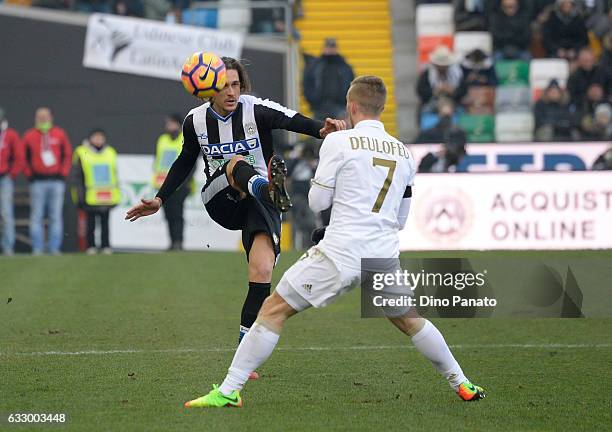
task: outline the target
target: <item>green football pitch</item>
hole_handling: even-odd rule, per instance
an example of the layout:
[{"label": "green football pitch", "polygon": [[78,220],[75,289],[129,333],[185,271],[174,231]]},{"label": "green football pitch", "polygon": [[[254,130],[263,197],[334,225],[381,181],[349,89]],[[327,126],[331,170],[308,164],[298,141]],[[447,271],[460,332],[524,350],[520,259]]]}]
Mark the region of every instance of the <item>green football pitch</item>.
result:
[{"label": "green football pitch", "polygon": [[[435,320],[470,379],[487,389],[487,399],[476,403],[462,403],[427,361],[413,349],[410,341],[382,319],[360,319],[359,293],[354,291],[327,309],[308,311],[290,320],[271,359],[260,370],[261,380],[249,383],[243,391],[244,409],[185,410],[182,402],[208,392],[212,384],[222,381],[237,342],[239,315],[246,289],[246,269],[242,253],[210,253],[118,254],[111,256],[18,257],[0,260],[0,409],[2,430],[43,430],[46,426],[17,426],[6,423],[9,413],[66,413],[68,421],[52,430],[168,431],[172,430],[251,431],[344,430],[492,430],[496,431],[557,430],[611,430],[612,418],[612,319],[509,319]],[[285,253],[275,273],[275,282],[299,255]],[[592,254],[612,258],[610,251]]]}]

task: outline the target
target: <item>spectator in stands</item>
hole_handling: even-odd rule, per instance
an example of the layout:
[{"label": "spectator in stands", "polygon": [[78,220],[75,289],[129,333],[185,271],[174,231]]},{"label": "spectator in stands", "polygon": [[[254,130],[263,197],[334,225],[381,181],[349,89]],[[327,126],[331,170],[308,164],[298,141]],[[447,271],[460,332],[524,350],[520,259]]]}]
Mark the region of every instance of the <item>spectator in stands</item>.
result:
[{"label": "spectator in stands", "polygon": [[612,146],[597,158],[593,165],[592,170],[612,170]]},{"label": "spectator in stands", "polygon": [[[170,168],[181,152],[183,137],[181,129],[182,121],[182,117],[179,113],[170,115],[165,119],[164,132],[158,139],[156,146],[156,152],[154,165],[153,186],[158,190],[165,180]],[[163,203],[164,214],[167,222],[169,236],[171,241],[169,251],[179,251],[183,249],[184,229],[184,205],[185,201],[191,192],[193,185],[193,170],[188,179],[184,181],[182,186]]]},{"label": "spectator in stands", "polygon": [[602,41],[602,45],[603,51],[601,56],[599,65],[604,75],[605,87],[607,95],[608,102],[612,103],[612,30],[609,33],[605,35]]},{"label": "spectator in stands", "polygon": [[114,0],[112,8],[113,13],[123,16],[144,17],[144,8],[142,0]]},{"label": "spectator in stands", "polygon": [[3,254],[9,256],[14,254],[15,234],[14,207],[13,197],[14,193],[14,179],[21,172],[24,162],[24,154],[22,145],[19,135],[15,129],[9,127],[8,121],[2,108],[0,108],[0,221],[2,225],[1,244]]},{"label": "spectator in stands", "polygon": [[75,7],[77,11],[87,13],[111,13],[111,6],[109,0],[77,0],[75,3]]},{"label": "spectator in stands", "polygon": [[580,133],[579,139],[591,139],[597,133],[595,129],[595,116],[598,105],[605,103],[604,92],[602,85],[597,83],[595,83],[588,86],[586,98],[581,105],[577,105],[575,108],[575,124]]},{"label": "spectator in stands", "polygon": [[438,113],[440,117],[439,123],[432,128],[421,132],[417,138],[416,143],[443,144],[437,153],[428,153],[421,161],[419,165],[419,172],[455,172],[458,165],[466,154],[465,145],[467,140],[466,133],[459,127],[453,123],[454,109],[454,104],[452,100],[448,99],[441,99],[438,105]]},{"label": "spectator in stands", "polygon": [[570,97],[570,102],[575,105],[582,105],[588,89],[590,85],[596,83],[604,86],[605,80],[603,71],[595,62],[595,57],[590,47],[584,47],[579,52],[577,60],[577,68],[570,76],[568,80],[567,87]]},{"label": "spectator in stands", "polygon": [[59,255],[63,240],[63,209],[65,186],[65,180],[70,171],[72,162],[72,147],[65,131],[53,124],[53,117],[50,109],[46,107],[41,107],[36,110],[35,117],[35,127],[26,131],[23,137],[26,159],[24,174],[30,179],[30,198],[31,202],[30,227],[33,254],[38,255],[42,254],[44,250],[44,232],[43,221],[46,213],[49,219],[49,231],[48,250],[51,255]]},{"label": "spectator in stands", "polygon": [[464,78],[463,79],[463,84],[469,88],[471,86],[497,86],[497,77],[494,64],[491,58],[487,56],[485,52],[480,49],[476,49],[467,54],[461,65]]},{"label": "spectator in stands", "polygon": [[100,248],[104,254],[111,254],[112,250],[110,246],[109,219],[110,210],[120,202],[120,195],[117,174],[117,155],[115,150],[107,144],[107,137],[105,131],[101,129],[93,129],[87,138],[80,146],[76,148],[74,153],[72,174],[73,194],[73,199],[76,205],[87,214],[87,254],[92,255],[97,253],[95,234],[97,220],[99,220],[100,234]]},{"label": "spectator in stands", "polygon": [[535,106],[534,110],[535,122],[535,134],[536,141],[542,141],[546,142],[553,141],[570,141],[572,138],[572,118],[569,106],[567,94],[561,88],[556,80],[552,80]]},{"label": "spectator in stands", "polygon": [[587,28],[592,31],[595,36],[600,39],[611,29],[612,23],[612,2],[609,0],[581,0],[580,3],[582,15],[584,17]]},{"label": "spectator in stands", "polygon": [[293,206],[292,211],[294,237],[295,248],[303,250],[307,249],[312,245],[311,238],[311,233],[317,226],[315,214],[310,209],[308,202],[308,195],[310,188],[310,181],[314,176],[317,165],[317,161],[315,155],[315,143],[307,142],[301,148],[294,158],[290,159],[288,163],[288,168],[290,179],[290,187]]},{"label": "spectator in stands", "polygon": [[530,60],[529,46],[531,38],[531,29],[530,16],[528,12],[525,8],[521,8],[518,0],[502,0],[500,9],[492,15],[490,26],[490,30],[492,34],[495,60],[508,59],[522,59],[528,61]]},{"label": "spectator in stands", "polygon": [[582,118],[581,127],[581,139],[592,141],[607,141],[612,140],[612,109],[610,105],[606,103],[602,103],[597,105],[593,114],[591,115],[587,114]]},{"label": "spectator in stands", "polygon": [[346,114],[346,93],[354,77],[353,69],[346,61],[344,57],[339,53],[336,40],[332,38],[326,38],[324,44],[322,55],[311,63],[309,67],[304,69],[304,95],[315,114],[315,118],[324,119],[328,117],[335,118],[343,118]]},{"label": "spectator in stands", "polygon": [[575,59],[579,50],[583,47],[587,46],[589,42],[587,30],[585,23],[577,8],[574,0],[557,0],[555,8],[543,26],[543,43],[549,57],[556,57],[571,60]]},{"label": "spectator in stands", "polygon": [[489,29],[486,12],[486,6],[487,0],[453,0],[454,10],[455,31],[486,31]]},{"label": "spectator in stands", "polygon": [[421,112],[435,112],[439,99],[445,97],[453,99],[455,102],[459,102],[465,95],[466,87],[462,86],[463,74],[461,67],[456,64],[452,53],[447,46],[441,45],[434,50],[430,56],[430,63],[426,67],[419,77],[417,84],[417,91],[421,104]]},{"label": "spectator in stands", "polygon": [[144,18],[161,21],[166,19],[166,15],[167,16],[171,9],[171,3],[167,0],[143,0],[143,4]]}]

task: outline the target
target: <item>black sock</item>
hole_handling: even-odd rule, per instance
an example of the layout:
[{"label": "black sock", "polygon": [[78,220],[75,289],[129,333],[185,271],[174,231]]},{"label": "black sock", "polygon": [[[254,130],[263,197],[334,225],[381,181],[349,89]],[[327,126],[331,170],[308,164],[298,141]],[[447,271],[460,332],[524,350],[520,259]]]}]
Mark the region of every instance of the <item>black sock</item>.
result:
[{"label": "black sock", "polygon": [[[245,192],[248,193],[261,200],[270,200],[268,185],[268,181],[262,176],[249,164],[243,160],[239,160],[235,165],[232,171],[232,177],[240,189]],[[249,180],[255,176],[258,176],[251,186],[249,190]]]},{"label": "black sock", "polygon": [[241,317],[240,330],[239,343],[244,335],[246,334],[255,321],[258,313],[265,299],[270,295],[271,283],[265,283],[249,282],[249,290],[242,309]]}]

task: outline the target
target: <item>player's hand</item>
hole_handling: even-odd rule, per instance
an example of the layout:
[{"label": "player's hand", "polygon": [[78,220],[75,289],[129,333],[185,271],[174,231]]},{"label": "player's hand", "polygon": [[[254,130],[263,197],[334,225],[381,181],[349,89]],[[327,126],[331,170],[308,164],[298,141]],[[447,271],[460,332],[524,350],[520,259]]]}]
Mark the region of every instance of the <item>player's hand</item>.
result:
[{"label": "player's hand", "polygon": [[345,121],[336,119],[326,118],[325,123],[323,128],[319,131],[321,138],[325,138],[329,134],[336,131],[342,130],[346,130],[347,126]]},{"label": "player's hand", "polygon": [[151,199],[141,199],[141,203],[140,203],[132,208],[126,213],[125,220],[129,220],[133,222],[141,217],[148,216],[153,214],[157,212],[161,207],[163,201],[158,197]]}]

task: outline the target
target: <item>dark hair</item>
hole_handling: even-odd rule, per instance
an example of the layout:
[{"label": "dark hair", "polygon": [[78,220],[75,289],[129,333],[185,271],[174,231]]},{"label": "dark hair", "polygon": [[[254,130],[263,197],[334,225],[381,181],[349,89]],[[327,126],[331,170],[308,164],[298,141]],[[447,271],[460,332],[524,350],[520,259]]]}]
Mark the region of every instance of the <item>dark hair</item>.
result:
[{"label": "dark hair", "polygon": [[227,70],[236,70],[238,74],[240,83],[240,87],[241,93],[249,93],[251,90],[251,84],[249,76],[244,66],[240,61],[230,57],[223,57],[221,58],[224,63]]},{"label": "dark hair", "polygon": [[348,92],[349,100],[356,102],[364,113],[377,116],[381,114],[384,109],[387,93],[386,87],[382,79],[376,76],[359,76],[353,80]]},{"label": "dark hair", "polygon": [[168,114],[167,119],[175,122],[179,124],[179,125],[182,124],[183,120],[183,118],[180,114],[176,113],[173,113],[169,115]]},{"label": "dark hair", "polygon": [[99,127],[96,127],[91,130],[88,135],[89,139],[91,137],[95,134],[99,133],[107,137],[107,134],[105,130]]}]

